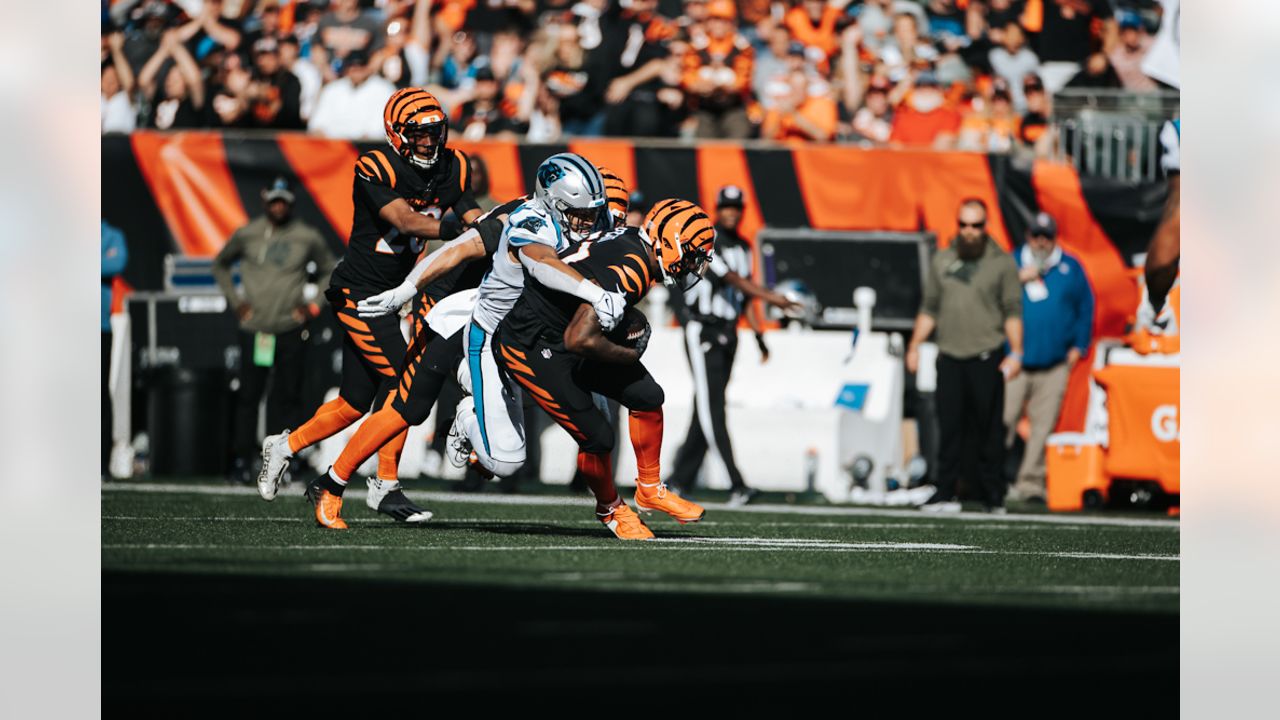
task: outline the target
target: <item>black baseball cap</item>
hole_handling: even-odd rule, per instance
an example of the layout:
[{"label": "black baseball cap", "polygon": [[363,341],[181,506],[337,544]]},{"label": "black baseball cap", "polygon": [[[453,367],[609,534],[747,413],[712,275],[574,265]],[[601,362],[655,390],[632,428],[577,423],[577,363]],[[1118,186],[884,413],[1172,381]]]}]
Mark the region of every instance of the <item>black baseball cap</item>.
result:
[{"label": "black baseball cap", "polygon": [[263,198],[265,202],[271,202],[277,200],[283,200],[291,204],[295,201],[295,197],[286,178],[282,177],[277,177],[273,181],[263,192]]},{"label": "black baseball cap", "polygon": [[1052,239],[1056,239],[1058,233],[1056,222],[1048,213],[1041,211],[1033,217],[1028,230],[1028,235],[1033,236],[1043,236]]},{"label": "black baseball cap", "polygon": [[744,194],[742,189],[735,185],[726,185],[719,190],[717,197],[716,206],[716,210],[727,207],[735,207],[740,209],[744,208]]}]

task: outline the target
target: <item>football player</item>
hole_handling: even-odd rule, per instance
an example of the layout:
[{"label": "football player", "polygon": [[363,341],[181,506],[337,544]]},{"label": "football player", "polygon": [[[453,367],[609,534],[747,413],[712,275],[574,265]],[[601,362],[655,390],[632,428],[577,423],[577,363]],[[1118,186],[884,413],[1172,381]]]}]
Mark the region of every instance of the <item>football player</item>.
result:
[{"label": "football player", "polygon": [[[682,523],[697,522],[705,513],[701,507],[678,496],[661,481],[659,460],[663,428],[663,390],[639,360],[647,344],[650,330],[646,322],[624,323],[612,334],[600,324],[590,307],[576,298],[534,279],[498,328],[492,342],[498,362],[507,375],[530,395],[580,446],[578,465],[597,500],[596,516],[620,539],[636,540],[653,539],[653,533],[623,501],[614,486],[611,456],[615,440],[613,427],[593,399],[593,393],[615,400],[629,409],[629,430],[639,469],[634,501],[643,512],[663,511]],[[658,278],[674,292],[685,292],[702,278],[711,259],[715,231],[709,217],[696,204],[671,198],[653,206],[640,228],[625,227],[610,231],[561,253],[562,261],[607,291],[624,293],[627,305],[634,308]]]},{"label": "football player", "polygon": [[[521,281],[524,268],[569,288],[600,309],[610,326],[622,312],[621,296],[609,297],[596,286],[583,287],[584,280],[555,259],[551,261],[565,270],[537,267],[549,259],[528,259],[541,253],[514,249],[509,239],[507,220],[531,202],[531,198],[521,198],[491,210],[469,230],[419,263],[400,286],[357,303],[357,315],[370,319],[389,316],[421,290],[434,302],[416,329],[415,342],[390,401],[364,423],[331,468],[308,488],[308,495],[315,504],[315,517],[320,526],[341,530],[347,527],[340,515],[343,491],[358,466],[388,441],[401,436],[409,425],[425,422],[449,372],[453,372],[463,355],[464,332],[482,292],[476,286],[494,286],[487,278],[501,275],[510,284],[513,269]],[[370,479],[367,505],[387,514],[408,513],[408,508],[384,508],[386,483],[381,477]],[[418,508],[412,521],[423,521],[432,515]],[[625,213],[624,207],[600,214]]]},{"label": "football player", "polygon": [[[389,401],[407,349],[398,317],[360,318],[357,313],[357,302],[401,283],[430,239],[457,236],[460,226],[447,227],[440,218],[451,208],[464,224],[475,220],[482,214],[470,190],[468,158],[463,152],[448,148],[448,120],[435,96],[419,88],[404,88],[391,96],[383,112],[389,151],[377,149],[363,153],[355,163],[353,189],[354,214],[350,240],[345,256],[334,270],[326,296],[344,332],[342,384],[338,398],[321,406],[311,418],[296,430],[269,436],[263,442],[263,467],[258,480],[260,495],[272,501],[290,458],[299,451],[348,427],[379,403]],[[398,487],[396,469],[405,438],[402,434],[380,451],[378,477],[385,492],[379,509],[400,520],[420,521],[430,516],[414,506]],[[429,296],[418,301],[429,306]]]},{"label": "football player", "polygon": [[471,393],[460,401],[450,433],[448,452],[452,463],[460,467],[472,457],[484,473],[507,478],[524,464],[525,454],[521,389],[504,378],[495,361],[490,340],[494,330],[521,295],[526,275],[542,285],[590,303],[604,328],[612,329],[625,309],[622,293],[606,290],[587,280],[559,259],[558,254],[581,242],[602,226],[601,214],[608,214],[604,180],[599,171],[579,154],[560,153],[541,163],[536,174],[534,198],[517,208],[508,219],[494,268],[479,288],[476,305],[465,331],[466,358],[459,368],[459,384]]}]

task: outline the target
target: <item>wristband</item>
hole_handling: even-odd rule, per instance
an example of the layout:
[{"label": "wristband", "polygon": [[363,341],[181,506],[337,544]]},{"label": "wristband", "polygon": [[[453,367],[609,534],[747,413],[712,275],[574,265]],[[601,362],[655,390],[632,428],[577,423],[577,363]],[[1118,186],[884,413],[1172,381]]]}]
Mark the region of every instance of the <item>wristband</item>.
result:
[{"label": "wristband", "polygon": [[1011,352],[1006,355],[1007,358],[1011,358],[1016,360],[1021,363],[1022,359],[1022,353],[1018,352]]}]

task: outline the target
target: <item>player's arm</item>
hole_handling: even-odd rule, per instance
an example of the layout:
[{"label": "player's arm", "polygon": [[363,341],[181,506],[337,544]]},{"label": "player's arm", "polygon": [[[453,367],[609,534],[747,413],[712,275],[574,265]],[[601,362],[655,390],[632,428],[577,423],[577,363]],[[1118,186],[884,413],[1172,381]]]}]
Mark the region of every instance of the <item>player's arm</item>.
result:
[{"label": "player's arm", "polygon": [[750,298],[758,299],[785,310],[797,310],[801,308],[800,304],[792,301],[782,295],[762,286],[747,278],[740,275],[735,272],[729,271],[723,275],[726,282],[742,292]]},{"label": "player's arm", "polygon": [[478,230],[472,228],[419,260],[403,282],[397,287],[366,298],[357,303],[357,312],[360,317],[366,318],[379,317],[397,312],[401,306],[408,302],[422,289],[460,265],[486,255],[485,245]]},{"label": "player's arm", "polygon": [[564,333],[564,341],[566,349],[583,357],[603,362],[619,364],[629,364],[637,362],[641,355],[640,349],[627,348],[616,344],[606,338],[598,318],[591,305],[585,303],[579,306]]},{"label": "player's arm", "polygon": [[520,246],[514,250],[527,273],[546,288],[574,296],[587,302],[594,308],[604,329],[612,329],[620,319],[625,308],[625,297],[619,293],[606,291],[580,274],[560,259],[553,248],[544,244],[531,242]]},{"label": "player's arm", "polygon": [[1178,275],[1180,252],[1180,175],[1171,175],[1168,180],[1169,194],[1163,216],[1148,249],[1144,271],[1150,305],[1157,315],[1162,309],[1166,299]]},{"label": "player's arm", "polygon": [[397,198],[384,205],[379,211],[379,216],[403,234],[429,239],[437,239],[441,237],[441,220],[418,213],[402,198]]}]

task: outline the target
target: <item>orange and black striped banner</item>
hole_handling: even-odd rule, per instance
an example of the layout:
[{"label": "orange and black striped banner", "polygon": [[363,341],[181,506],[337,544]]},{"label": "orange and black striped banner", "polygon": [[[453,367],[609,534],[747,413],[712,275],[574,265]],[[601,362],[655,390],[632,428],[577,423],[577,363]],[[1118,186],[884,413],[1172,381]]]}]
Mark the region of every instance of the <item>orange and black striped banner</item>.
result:
[{"label": "orange and black striped banner", "polygon": [[[955,212],[962,198],[979,197],[991,208],[990,233],[1006,249],[1019,242],[1031,217],[1042,209],[1057,218],[1062,245],[1082,261],[1097,297],[1096,336],[1120,336],[1138,301],[1131,258],[1144,250],[1160,215],[1166,193],[1164,182],[1144,185],[1079,176],[1072,168],[1041,161],[1028,166],[1006,156],[975,153],[890,150],[828,145],[771,146],[762,144],[641,142],[613,139],[577,139],[566,144],[536,145],[495,141],[450,143],[474,157],[483,157],[490,172],[492,197],[501,202],[531,191],[535,169],[548,155],[570,150],[608,167],[651,202],[669,196],[695,201],[711,211],[720,186],[738,184],[745,194],[744,232],[750,239],[761,226],[834,230],[932,231],[944,246],[956,232]],[[138,132],[131,136],[103,136],[103,218],[125,231],[131,259],[125,278],[134,289],[157,289],[162,285],[163,257],[175,251],[203,257],[215,254],[235,228],[261,212],[260,190],[278,175],[294,182],[297,214],[320,230],[338,251],[351,229],[353,168],[360,152],[386,143],[352,143],[297,134],[250,135],[209,132]]]}]

